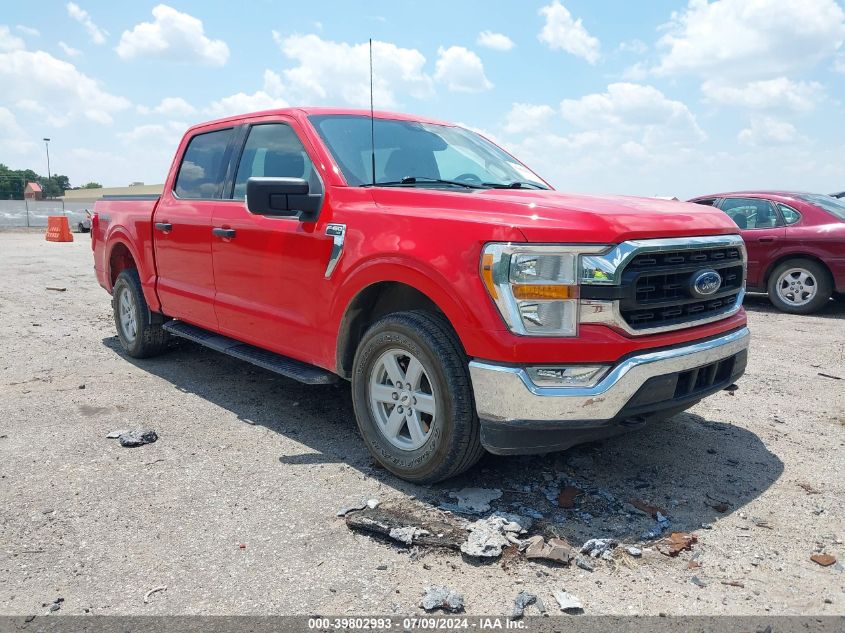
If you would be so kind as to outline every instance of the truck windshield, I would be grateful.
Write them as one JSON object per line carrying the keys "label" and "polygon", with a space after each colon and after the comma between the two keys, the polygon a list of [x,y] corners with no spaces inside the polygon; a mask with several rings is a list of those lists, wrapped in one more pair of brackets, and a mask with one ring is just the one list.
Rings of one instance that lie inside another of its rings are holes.
{"label": "truck windshield", "polygon": [[[388,119],[375,119],[373,133],[371,137],[371,118],[360,115],[311,115],[309,119],[331,152],[348,183],[354,186],[396,186],[478,188],[518,188],[547,189],[541,178],[501,149],[477,134],[461,127]],[[375,179],[372,166],[373,136],[375,159]]]}
{"label": "truck windshield", "polygon": [[804,194],[797,197],[805,201],[820,207],[826,211],[832,214],[841,221],[845,221],[845,202],[839,199],[834,198],[830,196],[817,194]]}

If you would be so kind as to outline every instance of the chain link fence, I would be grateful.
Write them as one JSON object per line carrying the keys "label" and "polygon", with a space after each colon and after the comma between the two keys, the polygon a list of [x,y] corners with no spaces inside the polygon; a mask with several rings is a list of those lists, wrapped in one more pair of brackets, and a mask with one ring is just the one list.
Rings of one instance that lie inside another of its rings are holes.
{"label": "chain link fence", "polygon": [[86,217],[85,210],[93,212],[94,202],[65,202],[61,200],[43,200],[39,201],[25,200],[0,200],[0,227],[47,227],[47,217],[54,215],[67,215],[72,230],[78,230],[78,226]]}

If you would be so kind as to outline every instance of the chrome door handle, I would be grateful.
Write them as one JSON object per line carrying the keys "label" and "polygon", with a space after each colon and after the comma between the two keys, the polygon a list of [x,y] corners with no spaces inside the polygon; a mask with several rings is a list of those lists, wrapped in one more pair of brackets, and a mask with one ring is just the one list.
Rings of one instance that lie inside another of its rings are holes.
{"label": "chrome door handle", "polygon": [[216,228],[212,228],[212,234],[218,237],[222,238],[226,238],[230,239],[236,236],[236,229]]}

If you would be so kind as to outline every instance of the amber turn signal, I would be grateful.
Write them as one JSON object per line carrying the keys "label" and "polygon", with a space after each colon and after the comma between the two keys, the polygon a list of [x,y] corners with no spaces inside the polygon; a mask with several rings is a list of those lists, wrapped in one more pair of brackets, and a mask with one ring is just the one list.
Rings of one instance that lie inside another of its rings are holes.
{"label": "amber turn signal", "polygon": [[489,253],[482,256],[482,270],[481,272],[483,281],[494,301],[498,299],[498,293],[493,278],[493,273],[494,255]]}
{"label": "amber turn signal", "polygon": [[526,284],[512,285],[513,292],[515,300],[560,300],[575,299],[579,297],[578,286],[574,285],[548,285]]}

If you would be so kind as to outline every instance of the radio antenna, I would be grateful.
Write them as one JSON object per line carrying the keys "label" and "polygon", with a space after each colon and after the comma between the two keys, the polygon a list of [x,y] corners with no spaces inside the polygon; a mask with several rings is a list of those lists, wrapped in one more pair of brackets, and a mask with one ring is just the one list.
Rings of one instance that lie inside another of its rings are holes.
{"label": "radio antenna", "polygon": [[372,178],[372,185],[376,186],[376,167],[375,152],[374,129],[374,113],[373,90],[373,46],[372,37],[369,40],[369,59],[370,81],[370,101],[371,135],[371,156]]}

